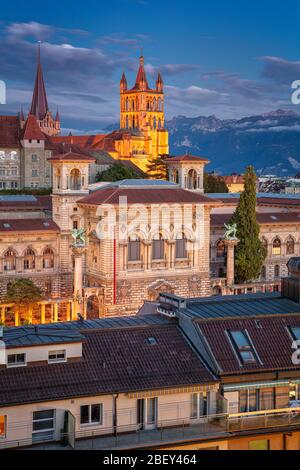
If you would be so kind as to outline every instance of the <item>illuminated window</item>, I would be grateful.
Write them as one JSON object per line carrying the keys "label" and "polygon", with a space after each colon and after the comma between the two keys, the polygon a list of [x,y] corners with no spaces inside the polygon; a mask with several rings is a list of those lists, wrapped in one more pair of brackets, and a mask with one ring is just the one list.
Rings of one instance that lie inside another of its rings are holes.
{"label": "illuminated window", "polygon": [[272,250],[272,254],[275,255],[281,255],[281,241],[278,237],[273,241]]}
{"label": "illuminated window", "polygon": [[6,416],[0,416],[0,438],[4,438],[6,434]]}
{"label": "illuminated window", "polygon": [[269,440],[264,439],[262,440],[249,441],[249,450],[255,450],[253,451],[262,450],[269,450]]}

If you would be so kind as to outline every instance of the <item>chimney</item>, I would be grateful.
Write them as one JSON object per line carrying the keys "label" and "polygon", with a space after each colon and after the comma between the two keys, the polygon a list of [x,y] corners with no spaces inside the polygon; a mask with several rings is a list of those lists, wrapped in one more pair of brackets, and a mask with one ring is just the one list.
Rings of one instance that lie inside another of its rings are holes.
{"label": "chimney", "polygon": [[289,274],[287,278],[282,278],[282,295],[287,298],[295,302],[300,303],[300,257],[291,257],[287,264]]}

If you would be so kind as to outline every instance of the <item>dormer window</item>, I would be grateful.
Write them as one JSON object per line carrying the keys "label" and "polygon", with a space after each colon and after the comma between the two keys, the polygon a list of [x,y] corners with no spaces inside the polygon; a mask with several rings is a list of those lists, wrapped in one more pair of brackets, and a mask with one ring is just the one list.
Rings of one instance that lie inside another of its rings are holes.
{"label": "dormer window", "polygon": [[255,351],[245,330],[243,331],[228,331],[234,349],[238,356],[240,360],[243,364],[253,363],[257,363],[257,357]]}
{"label": "dormer window", "polygon": [[290,332],[294,340],[300,340],[300,327],[290,327]]}
{"label": "dormer window", "polygon": [[8,355],[7,364],[8,367],[14,367],[25,366],[26,364],[26,357],[25,353],[21,353],[17,354],[10,354]]}
{"label": "dormer window", "polygon": [[48,355],[48,363],[56,363],[65,362],[66,360],[66,350],[60,350],[56,351],[50,351]]}

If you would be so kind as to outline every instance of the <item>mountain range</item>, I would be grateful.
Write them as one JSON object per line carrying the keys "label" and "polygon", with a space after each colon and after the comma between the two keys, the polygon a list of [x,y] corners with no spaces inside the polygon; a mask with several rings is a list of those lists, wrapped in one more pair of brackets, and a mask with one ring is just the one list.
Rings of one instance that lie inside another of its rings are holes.
{"label": "mountain range", "polygon": [[280,176],[293,176],[300,171],[300,115],[292,111],[278,110],[267,113],[238,119],[220,119],[213,115],[209,116],[190,117],[180,116],[174,117],[165,123],[166,127],[169,131],[170,155],[179,155],[185,153],[207,157],[211,162],[207,169],[209,171],[216,171],[221,174],[242,173],[247,165],[252,164],[255,168],[258,174],[274,174]]}

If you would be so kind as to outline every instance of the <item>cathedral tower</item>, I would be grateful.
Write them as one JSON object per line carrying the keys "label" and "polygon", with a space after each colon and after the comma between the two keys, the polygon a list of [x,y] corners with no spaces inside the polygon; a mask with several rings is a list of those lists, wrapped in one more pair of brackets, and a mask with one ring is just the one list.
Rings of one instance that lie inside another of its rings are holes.
{"label": "cathedral tower", "polygon": [[[139,67],[135,83],[133,88],[128,88],[125,72],[123,74],[120,83],[120,127],[123,131],[127,130],[131,133],[137,133],[143,135],[145,144],[144,149],[138,149],[139,154],[144,153],[148,160],[161,154],[168,154],[169,150],[168,141],[168,133],[164,127],[165,123],[164,110],[164,85],[160,72],[157,77],[155,89],[150,87],[147,78],[144,63],[144,57],[141,55]],[[134,162],[144,169],[145,163],[141,164],[141,161]]]}
{"label": "cathedral tower", "polygon": [[41,57],[40,43],[38,49],[38,60],[37,69],[30,113],[35,116],[42,131],[46,134],[50,136],[56,135],[60,133],[60,119],[58,113],[54,119],[50,110],[49,110],[47,97],[45,85],[43,75],[41,61]]}

